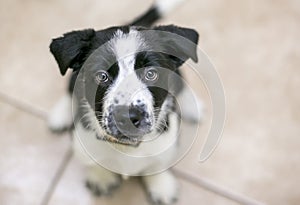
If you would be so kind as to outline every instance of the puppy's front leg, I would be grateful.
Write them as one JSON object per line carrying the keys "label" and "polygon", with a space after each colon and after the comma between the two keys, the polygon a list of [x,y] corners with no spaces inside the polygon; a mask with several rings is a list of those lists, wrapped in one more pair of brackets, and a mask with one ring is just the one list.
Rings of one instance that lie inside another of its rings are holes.
{"label": "puppy's front leg", "polygon": [[100,166],[95,164],[88,167],[88,169],[86,185],[94,195],[98,196],[103,195],[111,195],[116,188],[121,184],[121,179],[120,175],[114,173]]}
{"label": "puppy's front leg", "polygon": [[160,205],[168,205],[172,204],[176,202],[178,197],[178,190],[179,188],[178,183],[176,179],[170,171],[166,171],[155,175],[145,176],[142,178],[150,198],[153,204]]}
{"label": "puppy's front leg", "polygon": [[68,130],[73,125],[72,106],[72,99],[70,94],[68,93],[67,93],[58,100],[60,101],[58,101],[50,112],[48,116],[48,127],[49,127],[51,131],[59,133]]}
{"label": "puppy's front leg", "polygon": [[[198,97],[194,95],[190,89],[186,87],[184,87],[184,88],[179,95],[177,99],[179,103],[182,117],[183,119],[193,123],[197,123],[201,122],[202,119],[204,114],[204,107],[202,102]],[[193,105],[190,104],[193,103]]]}

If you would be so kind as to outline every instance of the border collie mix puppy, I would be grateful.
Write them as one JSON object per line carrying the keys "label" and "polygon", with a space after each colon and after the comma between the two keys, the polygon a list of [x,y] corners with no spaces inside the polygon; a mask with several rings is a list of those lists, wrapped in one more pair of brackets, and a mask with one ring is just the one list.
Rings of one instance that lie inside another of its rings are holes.
{"label": "border collie mix puppy", "polygon": [[[198,41],[198,35],[195,30],[172,25],[151,27],[154,22],[169,11],[182,0],[157,0],[155,4],[143,15],[128,25],[117,27],[113,27],[98,31],[90,29],[69,32],[60,37],[53,40],[50,46],[50,50],[58,64],[61,74],[65,74],[68,68],[73,69],[68,92],[56,105],[49,116],[49,127],[56,132],[61,132],[69,128],[74,128],[74,152],[82,159],[88,170],[87,179],[87,187],[96,195],[110,194],[120,183],[122,175],[126,175],[126,168],[129,175],[140,176],[153,203],[158,204],[171,204],[177,199],[178,186],[175,178],[169,170],[160,173],[154,168],[156,163],[163,167],[165,162],[167,169],[171,156],[160,157],[157,161],[150,160],[140,164],[132,164],[110,151],[105,151],[108,144],[120,149],[125,153],[137,153],[144,156],[150,154],[171,141],[176,141],[178,135],[180,115],[189,119],[198,121],[201,117],[194,110],[190,110],[189,105],[178,108],[177,98],[186,98],[187,95],[182,80],[173,76],[180,76],[179,67],[190,58],[197,62],[196,48]],[[94,158],[121,164],[125,171],[121,173],[113,172],[98,165],[83,151],[77,136],[88,141],[92,148],[86,147],[87,151],[95,153],[100,149],[101,155]],[[190,43],[181,43],[176,36]],[[180,57],[171,54],[166,51],[179,53]],[[166,33],[175,38],[166,38]],[[176,147],[171,153],[176,153]],[[102,52],[98,53],[99,47]]]}

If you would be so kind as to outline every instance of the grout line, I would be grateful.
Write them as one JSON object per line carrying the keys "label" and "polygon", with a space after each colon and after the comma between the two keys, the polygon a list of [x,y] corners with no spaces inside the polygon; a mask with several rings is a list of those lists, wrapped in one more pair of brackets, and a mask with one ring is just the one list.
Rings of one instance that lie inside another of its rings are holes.
{"label": "grout line", "polygon": [[44,120],[45,120],[47,115],[46,111],[43,110],[39,108],[37,108],[33,105],[28,102],[21,100],[6,94],[0,91],[0,99],[2,100],[6,103],[13,106],[18,109],[26,112]]}
{"label": "grout line", "polygon": [[69,146],[68,150],[66,152],[63,157],[63,159],[60,164],[52,180],[51,179],[51,183],[48,187],[45,194],[44,195],[40,204],[41,205],[48,205],[59,182],[62,177],[64,172],[69,164],[72,158],[73,154],[72,150],[72,146]]}
{"label": "grout line", "polygon": [[196,176],[190,173],[185,172],[177,168],[173,168],[174,173],[179,177],[186,181],[190,182],[190,183],[203,188],[218,195],[222,196],[228,199],[244,205],[265,205],[265,204],[254,199],[244,195],[240,193],[238,193],[228,189],[229,188],[222,187],[205,178]]}

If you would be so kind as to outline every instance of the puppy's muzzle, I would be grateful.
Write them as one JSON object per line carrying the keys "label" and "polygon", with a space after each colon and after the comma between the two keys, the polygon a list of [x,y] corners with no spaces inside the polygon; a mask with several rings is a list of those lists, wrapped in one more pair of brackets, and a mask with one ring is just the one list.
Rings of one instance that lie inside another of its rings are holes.
{"label": "puppy's muzzle", "polygon": [[113,123],[116,128],[114,133],[113,134],[117,136],[122,135],[124,135],[128,137],[135,137],[143,135],[149,132],[150,132],[151,124],[149,121],[149,115],[144,109],[144,107],[140,106],[128,106],[120,105],[113,108],[112,115]]}

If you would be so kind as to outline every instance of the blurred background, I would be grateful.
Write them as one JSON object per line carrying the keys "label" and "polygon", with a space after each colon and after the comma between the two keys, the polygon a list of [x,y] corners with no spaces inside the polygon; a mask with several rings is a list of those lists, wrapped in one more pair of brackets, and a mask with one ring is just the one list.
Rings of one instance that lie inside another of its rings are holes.
{"label": "blurred background", "polygon": [[[299,93],[300,85],[300,38],[300,0],[188,0],[157,24],[173,24],[194,28],[200,33],[200,46],[209,56],[216,67],[223,82],[226,94],[227,118],[222,138],[214,154],[204,163],[198,163],[199,151],[204,139],[200,138],[186,157],[178,164],[177,168],[211,180],[217,184],[269,204],[284,204],[295,205],[300,204],[300,97]],[[43,118],[65,90],[67,79],[61,77],[54,59],[50,54],[48,47],[52,38],[57,37],[68,31],[87,28],[101,29],[128,22],[148,9],[153,2],[149,0],[106,1],[102,0],[39,0],[0,0],[0,7],[0,150],[0,204],[6,205],[21,204],[41,204],[50,186],[54,189],[48,204],[71,204],[75,205],[92,204],[148,204],[142,189],[136,180],[126,181],[113,197],[94,199],[84,187],[84,170],[78,161],[69,155],[70,138],[68,134],[57,136],[50,133]],[[205,190],[181,179],[181,190],[179,204],[198,204],[227,205],[236,203]],[[53,180],[57,171],[62,176],[56,185]],[[207,123],[205,121],[199,135],[206,132]],[[198,82],[192,82],[196,87]]]}

